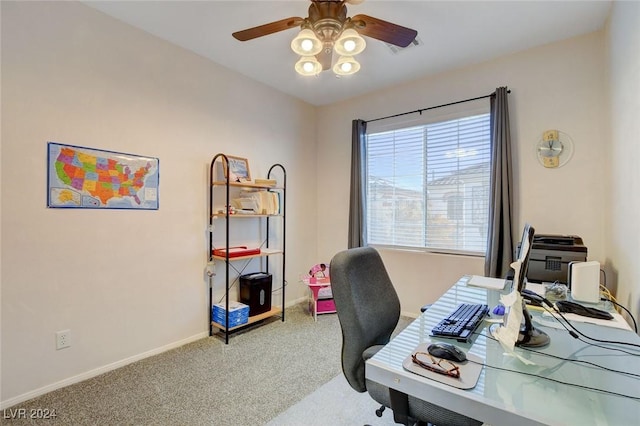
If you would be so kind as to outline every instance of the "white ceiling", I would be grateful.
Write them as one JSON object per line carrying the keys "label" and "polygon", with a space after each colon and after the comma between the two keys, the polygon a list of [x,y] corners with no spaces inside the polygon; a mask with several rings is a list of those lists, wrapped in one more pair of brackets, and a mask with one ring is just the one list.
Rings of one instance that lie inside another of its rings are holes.
{"label": "white ceiling", "polygon": [[329,70],[315,77],[300,77],[292,67],[298,58],[290,49],[290,43],[298,30],[292,29],[244,42],[237,41],[231,36],[233,32],[293,16],[307,17],[308,0],[273,1],[152,1],[88,1],[87,5],[265,84],[315,105],[326,105],[428,75],[484,61],[507,54],[602,29],[612,4],[609,0],[589,1],[395,1],[367,0],[359,5],[348,5],[348,15],[365,14],[417,30],[421,44],[395,53],[383,42],[367,37],[367,49],[357,57],[363,68],[355,75],[338,78]]}

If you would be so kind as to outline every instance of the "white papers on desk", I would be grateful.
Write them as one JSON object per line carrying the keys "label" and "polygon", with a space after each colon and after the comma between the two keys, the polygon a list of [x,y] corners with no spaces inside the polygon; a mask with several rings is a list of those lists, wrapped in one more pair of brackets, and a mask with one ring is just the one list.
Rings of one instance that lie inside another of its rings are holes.
{"label": "white papers on desk", "polygon": [[[503,325],[492,330],[493,335],[498,341],[506,352],[515,357],[528,366],[535,363],[524,358],[514,351],[515,344],[519,337],[522,321],[523,323],[524,313],[521,307],[523,303],[520,293],[514,288],[510,293],[500,295],[500,301],[508,310],[506,318]],[[522,261],[517,261],[510,264],[514,270],[515,276],[518,276],[522,265]]]}
{"label": "white papers on desk", "polygon": [[494,290],[503,290],[505,285],[505,278],[496,278],[472,275],[468,282],[468,285],[478,287]]}
{"label": "white papers on desk", "polygon": [[527,282],[525,288],[528,290],[532,291],[538,295],[542,297],[546,297],[546,289],[544,284],[538,283]]}
{"label": "white papers on desk", "polygon": [[523,317],[522,309],[518,309],[522,304],[522,300],[520,294],[514,290],[512,292],[500,296],[500,303],[507,308],[509,308],[505,319],[503,325],[493,330],[494,337],[500,342],[504,349],[510,353],[513,353],[515,344],[518,338]]}
{"label": "white papers on desk", "polygon": [[[615,312],[610,312],[614,319],[608,320],[588,317],[570,313],[563,313],[563,316],[570,321],[594,324],[602,326],[631,330],[631,328],[624,318],[619,314]],[[543,321],[537,321],[538,324],[555,328],[563,328],[559,322],[561,319],[557,313],[552,314],[546,311],[542,315]],[[558,320],[552,322],[543,320],[545,319],[549,320],[552,315]]]}

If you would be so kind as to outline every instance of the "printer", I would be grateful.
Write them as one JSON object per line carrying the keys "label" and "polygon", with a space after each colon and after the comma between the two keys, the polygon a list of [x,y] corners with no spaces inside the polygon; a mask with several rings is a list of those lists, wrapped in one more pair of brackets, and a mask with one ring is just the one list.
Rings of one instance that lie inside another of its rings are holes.
{"label": "printer", "polygon": [[527,276],[528,281],[537,283],[557,281],[564,284],[568,284],[568,271],[570,262],[586,262],[587,258],[587,248],[579,236],[571,235],[559,235],[535,234],[530,252]]}

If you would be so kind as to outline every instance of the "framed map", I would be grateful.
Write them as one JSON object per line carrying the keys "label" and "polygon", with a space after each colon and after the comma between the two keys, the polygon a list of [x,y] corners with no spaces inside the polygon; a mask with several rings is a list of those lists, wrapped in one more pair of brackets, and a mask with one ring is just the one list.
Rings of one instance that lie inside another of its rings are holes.
{"label": "framed map", "polygon": [[158,193],[159,187],[159,160],[155,158],[64,144],[48,141],[47,205],[51,208],[96,208],[119,209],[159,209]]}

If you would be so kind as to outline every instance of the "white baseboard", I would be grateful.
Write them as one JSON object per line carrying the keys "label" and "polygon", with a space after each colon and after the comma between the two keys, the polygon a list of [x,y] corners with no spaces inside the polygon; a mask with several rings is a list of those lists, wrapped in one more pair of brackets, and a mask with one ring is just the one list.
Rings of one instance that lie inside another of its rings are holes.
{"label": "white baseboard", "polygon": [[301,297],[292,301],[289,301],[286,305],[287,308],[294,306],[301,303],[305,303],[308,302],[309,298],[308,296],[305,296]]}
{"label": "white baseboard", "polygon": [[0,411],[20,403],[73,384],[89,379],[132,363],[167,351],[209,336],[208,332],[203,332],[182,340],[139,354],[130,357],[86,372],[34,390],[0,402]]}
{"label": "white baseboard", "polygon": [[[62,380],[34,390],[0,402],[0,411],[20,403],[37,397],[61,388],[86,380],[127,365],[134,362],[156,355],[192,342],[209,336],[208,332],[202,332],[188,338],[121,360]],[[286,303],[286,307],[290,307],[308,301],[308,297],[302,297]]]}
{"label": "white baseboard", "polygon": [[[294,300],[287,303],[285,307],[289,307],[302,303],[307,303],[309,299],[308,295]],[[406,317],[414,319],[418,318],[421,314],[422,313],[418,313],[406,311],[402,311],[400,315]]]}
{"label": "white baseboard", "polygon": [[401,316],[407,317],[415,319],[419,317],[421,315],[414,312],[410,312],[402,311],[401,314]]}

